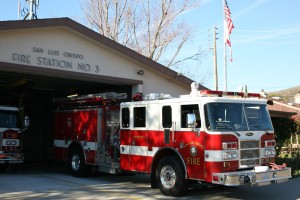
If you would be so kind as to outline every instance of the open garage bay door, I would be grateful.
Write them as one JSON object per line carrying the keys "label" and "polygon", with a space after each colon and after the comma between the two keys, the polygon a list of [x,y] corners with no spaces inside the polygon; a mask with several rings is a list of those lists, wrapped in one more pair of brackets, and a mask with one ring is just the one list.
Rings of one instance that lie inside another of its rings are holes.
{"label": "open garage bay door", "polygon": [[55,108],[52,103],[52,99],[58,97],[65,97],[72,94],[88,94],[106,92],[122,92],[127,93],[131,98],[132,86],[140,83],[140,81],[109,77],[103,77],[64,71],[60,70],[52,70],[37,68],[30,66],[19,65],[7,63],[0,63],[0,105],[7,105],[18,106],[23,103],[24,107],[24,114],[29,116],[31,123],[29,128],[23,135],[24,141],[23,146],[25,157],[25,162],[43,162],[51,157],[51,149],[53,145],[53,139],[52,137],[54,129],[53,116],[53,112]]}

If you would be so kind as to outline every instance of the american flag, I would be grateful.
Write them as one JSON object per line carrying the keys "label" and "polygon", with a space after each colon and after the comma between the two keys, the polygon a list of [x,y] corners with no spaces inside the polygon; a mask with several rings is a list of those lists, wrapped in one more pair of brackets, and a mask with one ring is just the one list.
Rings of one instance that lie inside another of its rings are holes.
{"label": "american flag", "polygon": [[231,17],[231,13],[226,0],[224,0],[224,9],[225,17],[224,26],[225,32],[224,30],[225,37],[225,41],[231,48],[230,35],[234,27]]}

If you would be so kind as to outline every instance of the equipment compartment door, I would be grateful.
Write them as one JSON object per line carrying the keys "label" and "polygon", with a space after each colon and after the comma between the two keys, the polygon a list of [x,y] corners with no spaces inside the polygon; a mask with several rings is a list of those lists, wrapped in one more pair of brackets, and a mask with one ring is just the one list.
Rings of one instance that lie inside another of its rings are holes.
{"label": "equipment compartment door", "polygon": [[70,136],[70,133],[67,128],[70,123],[71,119],[70,119],[66,117],[67,113],[66,112],[58,111],[59,112],[55,112],[55,124],[54,143],[54,159],[57,161],[62,161],[66,160],[66,149],[67,149]]}

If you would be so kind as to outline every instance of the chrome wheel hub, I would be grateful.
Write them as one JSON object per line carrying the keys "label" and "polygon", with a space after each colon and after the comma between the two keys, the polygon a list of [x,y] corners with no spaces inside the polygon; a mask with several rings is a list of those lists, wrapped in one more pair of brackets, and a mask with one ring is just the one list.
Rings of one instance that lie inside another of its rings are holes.
{"label": "chrome wheel hub", "polygon": [[72,168],[74,171],[78,171],[80,167],[80,162],[81,164],[80,159],[80,157],[76,154],[74,154],[72,158],[72,163],[71,161],[72,167]]}
{"label": "chrome wheel hub", "polygon": [[176,175],[174,169],[170,166],[166,165],[168,166],[164,166],[161,170],[160,177],[161,182],[164,187],[168,189],[174,187],[176,180]]}

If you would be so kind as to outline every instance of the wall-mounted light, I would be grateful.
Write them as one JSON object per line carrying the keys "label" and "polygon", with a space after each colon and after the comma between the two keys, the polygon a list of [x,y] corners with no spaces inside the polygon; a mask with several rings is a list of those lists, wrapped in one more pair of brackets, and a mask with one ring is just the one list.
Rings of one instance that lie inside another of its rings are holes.
{"label": "wall-mounted light", "polygon": [[183,74],[178,72],[176,77],[176,81],[179,77],[180,76],[184,75]]}
{"label": "wall-mounted light", "polygon": [[66,97],[68,98],[77,97],[78,95],[76,92],[75,94],[71,94]]}
{"label": "wall-mounted light", "polygon": [[140,75],[144,75],[144,71],[142,70],[140,70],[136,72],[138,73],[136,74]]}

